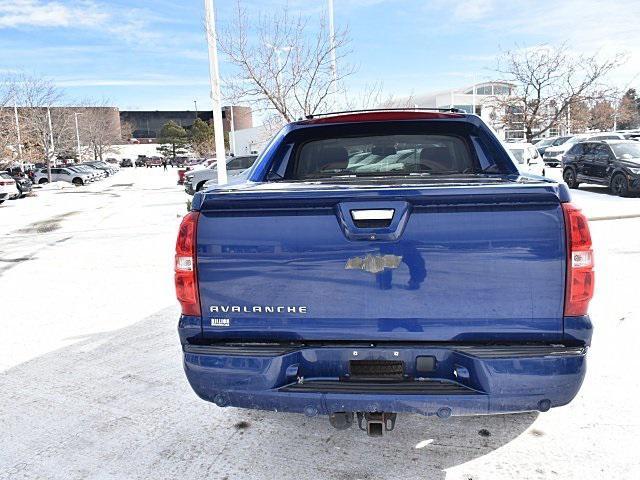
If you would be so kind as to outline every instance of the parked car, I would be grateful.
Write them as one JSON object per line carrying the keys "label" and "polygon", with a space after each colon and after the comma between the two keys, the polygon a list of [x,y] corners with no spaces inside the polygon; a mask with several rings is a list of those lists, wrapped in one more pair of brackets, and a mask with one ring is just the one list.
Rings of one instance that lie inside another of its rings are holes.
{"label": "parked car", "polygon": [[[87,184],[90,180],[90,174],[83,172],[75,172],[68,168],[52,167],[51,170],[51,181],[62,181],[74,184],[74,185],[78,186]],[[47,168],[36,170],[34,174],[34,183],[40,184],[44,184],[48,182]]]}
{"label": "parked car", "polygon": [[624,135],[614,132],[603,132],[599,133],[595,133],[574,135],[561,143],[561,144],[549,147],[545,150],[543,158],[546,165],[553,166],[557,166],[562,165],[562,160],[565,153],[575,144],[582,141],[595,140],[624,139]]}
{"label": "parked car", "polygon": [[0,203],[3,203],[5,200],[19,198],[20,196],[20,192],[15,181],[12,176],[5,172],[0,172]]}
{"label": "parked car", "polygon": [[603,141],[591,141],[576,143],[564,156],[563,178],[570,188],[578,188],[581,183],[599,184],[608,186],[613,194],[620,196],[626,196],[640,191],[640,143],[632,140],[607,140]]}
{"label": "parked car", "polygon": [[168,164],[172,166],[173,167],[182,167],[189,163],[190,157],[186,156],[176,156],[175,159],[171,159]]}
{"label": "parked car", "polygon": [[[214,161],[209,168],[187,172],[184,176],[184,182],[185,192],[190,195],[202,189],[207,182],[212,181],[217,184],[217,166]],[[226,159],[227,171],[227,175],[230,177],[236,176],[253,165],[257,157],[254,155],[248,156],[230,157]]]}
{"label": "parked car", "polygon": [[540,139],[539,141],[534,144],[541,157],[545,154],[544,153],[548,147],[554,146],[554,144],[559,145],[571,137],[569,136],[565,137],[552,137]]}
{"label": "parked car", "polygon": [[149,158],[144,155],[139,155],[135,161],[135,166],[137,167],[141,167],[145,166],[148,159]]}
{"label": "parked car", "polygon": [[32,183],[29,177],[29,166],[26,167],[25,171],[23,171],[24,166],[22,167],[15,167],[7,169],[7,174],[15,180],[16,184],[19,194],[19,198],[23,198],[31,191]]}
{"label": "parked car", "polygon": [[133,163],[130,158],[125,158],[120,162],[120,166],[123,168],[129,167],[133,167]]}
{"label": "parked car", "polygon": [[536,175],[545,176],[545,166],[541,156],[533,144],[524,142],[526,143],[508,143],[506,147],[513,157],[516,165],[520,173],[530,173]]}
{"label": "parked car", "polygon": [[186,172],[187,174],[188,168],[179,168],[177,171],[178,175],[178,179],[177,184],[180,185],[184,185],[185,177],[184,179]]}
{"label": "parked car", "polygon": [[13,169],[8,169],[7,174],[9,176],[15,180],[16,186],[19,192],[19,198],[25,197],[32,189],[32,183],[27,173],[26,175],[20,168],[15,168]]}
{"label": "parked car", "polygon": [[101,179],[103,177],[99,173],[93,170],[89,170],[78,165],[79,166],[68,166],[64,167],[74,172],[81,173],[86,173],[88,176],[88,182],[94,182]]}
{"label": "parked car", "polygon": [[107,176],[111,176],[115,174],[116,173],[116,169],[111,165],[103,162],[97,161],[93,161],[95,162],[86,162],[85,164],[91,167],[102,171],[106,173]]}
{"label": "parked car", "polygon": [[88,164],[89,163],[77,163],[76,167],[87,173],[92,173],[97,176],[97,179],[100,180],[107,178],[108,174],[109,173],[104,170],[100,170],[100,169]]}
{"label": "parked car", "polygon": [[27,175],[23,175],[19,176],[12,176],[16,182],[17,187],[20,193],[20,198],[22,198],[32,191],[32,183]]}
{"label": "parked car", "polygon": [[75,166],[85,172],[94,174],[96,176],[98,180],[106,178],[108,176],[107,172],[85,163],[80,163],[82,164],[78,164]]}
{"label": "parked car", "polygon": [[[394,110],[316,116],[284,126],[257,163],[238,181],[196,193],[179,229],[175,261],[175,288],[181,311],[178,327],[186,376],[198,396],[217,405],[328,416],[334,428],[349,428],[355,421],[372,436],[393,429],[398,411],[437,417],[541,411],[568,404],[578,392],[584,379],[592,329],[587,310],[593,291],[592,249],[587,220],[571,202],[566,186],[541,177],[522,177],[493,131],[476,115],[438,111]],[[392,151],[414,149],[418,154],[362,174],[353,169],[350,156],[371,150],[375,146]]]}
{"label": "parked car", "polygon": [[162,158],[160,157],[155,156],[153,157],[148,157],[145,164],[148,168],[154,167],[158,167],[162,166]]}

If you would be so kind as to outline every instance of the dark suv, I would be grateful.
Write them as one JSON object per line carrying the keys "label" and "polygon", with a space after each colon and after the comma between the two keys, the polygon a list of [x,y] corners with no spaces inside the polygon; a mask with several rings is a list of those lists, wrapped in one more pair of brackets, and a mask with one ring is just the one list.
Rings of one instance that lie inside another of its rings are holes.
{"label": "dark suv", "polygon": [[585,183],[605,185],[609,187],[612,193],[621,196],[626,196],[630,193],[640,191],[640,143],[636,141],[624,140],[608,140],[604,141],[586,141],[575,144],[565,155],[563,161],[563,179],[570,188],[577,188],[580,183]]}

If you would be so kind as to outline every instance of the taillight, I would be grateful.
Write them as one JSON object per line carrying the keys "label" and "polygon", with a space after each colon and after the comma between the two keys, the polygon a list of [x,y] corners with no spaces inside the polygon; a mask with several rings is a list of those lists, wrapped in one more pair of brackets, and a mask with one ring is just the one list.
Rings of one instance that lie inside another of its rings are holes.
{"label": "taillight", "polygon": [[587,314],[589,302],[593,296],[594,287],[593,255],[591,238],[587,219],[581,212],[579,208],[569,203],[562,203],[565,223],[567,250],[567,269],[564,312],[564,316],[579,316]]}
{"label": "taillight", "polygon": [[201,312],[199,300],[196,264],[196,235],[199,212],[189,212],[183,219],[180,226],[176,244],[175,265],[175,280],[176,296],[182,307],[182,314],[187,315],[200,316]]}

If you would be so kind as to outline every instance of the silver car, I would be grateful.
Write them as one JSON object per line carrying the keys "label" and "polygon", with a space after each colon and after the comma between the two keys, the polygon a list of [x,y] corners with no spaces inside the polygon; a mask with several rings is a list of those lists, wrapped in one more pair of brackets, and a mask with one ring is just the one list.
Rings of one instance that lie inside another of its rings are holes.
{"label": "silver car", "polygon": [[[51,181],[64,181],[78,186],[88,184],[91,180],[90,174],[83,172],[75,172],[68,168],[52,167],[51,170]],[[43,168],[35,171],[34,178],[34,183],[43,184],[48,182],[47,169]]]}

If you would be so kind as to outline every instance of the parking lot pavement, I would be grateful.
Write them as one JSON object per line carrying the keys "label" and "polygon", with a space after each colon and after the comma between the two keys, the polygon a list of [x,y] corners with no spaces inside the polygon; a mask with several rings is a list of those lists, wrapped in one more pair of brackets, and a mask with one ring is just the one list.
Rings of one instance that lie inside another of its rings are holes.
{"label": "parking lot pavement", "polygon": [[[605,220],[592,223],[596,255],[597,288],[591,311],[596,329],[587,378],[579,396],[569,405],[546,413],[458,418],[443,420],[400,414],[395,430],[379,440],[370,438],[356,428],[346,431],[333,430],[326,419],[219,407],[196,398],[184,378],[176,329],[178,310],[175,305],[171,272],[174,238],[186,197],[175,184],[175,171],[167,174],[154,170],[124,170],[109,182],[64,193],[47,193],[38,198],[49,206],[25,205],[21,226],[9,229],[0,209],[0,312],[0,479],[116,479],[267,478],[496,479],[635,479],[640,477],[636,441],[640,433],[640,418],[636,406],[640,385],[635,379],[637,340],[640,336],[640,298],[637,294],[636,272],[640,266],[640,219]],[[585,191],[586,201],[597,203],[602,195]]]}

